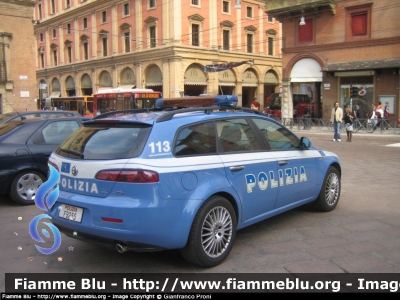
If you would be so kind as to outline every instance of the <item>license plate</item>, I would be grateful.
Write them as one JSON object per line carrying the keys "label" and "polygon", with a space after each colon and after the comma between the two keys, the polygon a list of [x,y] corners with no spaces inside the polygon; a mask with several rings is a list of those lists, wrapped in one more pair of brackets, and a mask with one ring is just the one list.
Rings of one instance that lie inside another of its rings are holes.
{"label": "license plate", "polygon": [[81,222],[83,213],[83,208],[73,206],[64,204],[61,204],[61,208],[59,212],[59,217],[67,219],[73,221],[77,222]]}

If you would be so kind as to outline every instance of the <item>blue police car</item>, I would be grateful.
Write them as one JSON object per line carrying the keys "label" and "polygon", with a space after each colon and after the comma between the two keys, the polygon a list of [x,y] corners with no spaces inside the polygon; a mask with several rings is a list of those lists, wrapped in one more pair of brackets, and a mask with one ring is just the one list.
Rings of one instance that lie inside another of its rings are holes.
{"label": "blue police car", "polygon": [[331,152],[316,149],[306,137],[299,138],[285,126],[255,110],[233,106],[215,105],[215,106],[172,109],[142,109],[112,112],[101,115],[87,122],[63,142],[51,155],[48,163],[60,172],[58,199],[49,211],[52,221],[60,231],[73,238],[111,246],[121,253],[127,251],[156,251],[166,249],[179,249],[186,260],[199,266],[210,267],[220,264],[230,254],[238,230],[307,203],[314,205],[318,210],[326,212],[333,210],[338,204],[341,186],[341,165],[338,157]]}

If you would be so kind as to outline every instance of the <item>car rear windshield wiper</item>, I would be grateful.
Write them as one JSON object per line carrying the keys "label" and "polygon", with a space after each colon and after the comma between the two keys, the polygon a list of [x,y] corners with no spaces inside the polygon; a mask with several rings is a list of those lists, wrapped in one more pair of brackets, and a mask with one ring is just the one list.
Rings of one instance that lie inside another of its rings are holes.
{"label": "car rear windshield wiper", "polygon": [[64,152],[78,156],[79,158],[83,158],[83,153],[79,151],[71,149],[68,149],[62,148],[61,151],[65,151]]}

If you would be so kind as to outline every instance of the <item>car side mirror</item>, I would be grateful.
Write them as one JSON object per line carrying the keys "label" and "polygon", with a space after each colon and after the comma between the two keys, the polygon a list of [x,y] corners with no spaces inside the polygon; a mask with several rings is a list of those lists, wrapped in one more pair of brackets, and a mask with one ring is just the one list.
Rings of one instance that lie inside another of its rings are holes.
{"label": "car side mirror", "polygon": [[301,149],[309,149],[311,146],[311,141],[306,137],[302,137],[300,138],[299,147]]}

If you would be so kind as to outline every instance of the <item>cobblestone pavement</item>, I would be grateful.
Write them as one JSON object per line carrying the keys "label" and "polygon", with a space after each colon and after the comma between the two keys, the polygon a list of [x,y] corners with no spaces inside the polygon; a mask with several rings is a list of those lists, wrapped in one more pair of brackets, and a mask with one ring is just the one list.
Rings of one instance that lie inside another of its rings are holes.
{"label": "cobblestone pavement", "polygon": [[30,221],[42,211],[35,206],[18,206],[6,197],[0,197],[0,292],[4,292],[4,273],[166,273],[306,273],[400,273],[400,134],[354,134],[352,143],[345,142],[346,137],[342,135],[342,142],[332,142],[333,133],[317,133],[309,131],[297,133],[302,136],[308,136],[316,147],[334,152],[339,155],[343,166],[341,198],[337,208],[329,213],[319,213],[306,206],[290,211],[239,231],[234,247],[226,261],[220,265],[209,269],[193,266],[182,259],[178,251],[166,251],[151,253],[140,253],[128,252],[123,254],[91,244],[84,243],[67,237],[63,234],[61,247],[53,254],[43,255],[34,246],[36,242],[30,237],[28,229]]}

